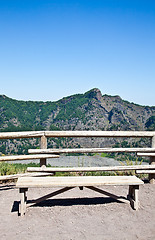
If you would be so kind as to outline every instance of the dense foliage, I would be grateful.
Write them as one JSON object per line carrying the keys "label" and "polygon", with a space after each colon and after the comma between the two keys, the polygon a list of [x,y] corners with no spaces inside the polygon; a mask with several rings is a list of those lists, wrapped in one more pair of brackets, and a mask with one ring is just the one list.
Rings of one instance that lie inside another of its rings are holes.
{"label": "dense foliage", "polygon": [[[12,99],[3,95],[0,96],[0,131],[11,132],[11,131],[54,130],[54,131],[61,130],[135,130],[155,130],[155,107],[142,106],[122,100],[119,96],[114,96],[102,95],[99,89],[93,89],[83,94],[78,94],[64,98],[56,102],[26,101],[20,101]],[[0,141],[0,151],[4,154],[8,153],[15,154],[27,153],[27,149],[40,146],[38,140],[24,140],[20,139],[18,140],[8,140]],[[89,145],[90,147],[90,142],[79,140],[81,139],[50,139],[48,142],[48,147],[77,147]],[[111,144],[115,144],[115,142],[108,142],[107,140],[98,142],[97,143],[96,138],[93,142],[96,147]]]}

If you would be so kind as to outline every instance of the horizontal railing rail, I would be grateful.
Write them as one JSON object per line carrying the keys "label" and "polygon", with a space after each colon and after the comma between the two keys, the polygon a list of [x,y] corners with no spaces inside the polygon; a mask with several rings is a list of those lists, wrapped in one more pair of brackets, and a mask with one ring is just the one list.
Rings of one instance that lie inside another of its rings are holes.
{"label": "horizontal railing rail", "polygon": [[47,137],[113,137],[111,138],[118,137],[133,137],[137,138],[150,137],[148,138],[155,136],[155,131],[27,131],[25,132],[0,132],[0,139],[5,139],[24,138],[36,138],[44,136]]}
{"label": "horizontal railing rail", "polygon": [[77,148],[71,149],[73,148],[55,149],[52,148],[48,149],[30,149],[29,148],[28,153],[37,154],[35,153],[42,154],[54,154],[71,153],[118,153],[123,152],[121,153],[127,152],[129,153],[134,152],[136,153],[141,152],[150,153],[155,152],[155,148]]}
{"label": "horizontal railing rail", "polygon": [[0,139],[8,139],[23,138],[37,138],[45,135],[45,132],[43,131],[28,131],[26,132],[0,132]]}
{"label": "horizontal railing rail", "polygon": [[152,131],[46,131],[45,134],[46,137],[151,137],[155,136],[155,130],[154,132]]}
{"label": "horizontal railing rail", "polygon": [[[150,157],[150,165],[155,164],[155,158],[154,154],[151,154],[155,152],[155,131],[24,131],[22,132],[0,132],[0,139],[9,139],[30,138],[40,138],[40,150],[29,150],[29,153],[36,153],[43,154],[47,153],[54,154],[59,153],[57,154],[66,153],[83,153],[87,152],[87,153],[91,152],[95,153],[96,152],[135,152],[135,153],[139,152],[139,156],[140,156],[140,152],[149,157]],[[88,137],[117,138],[151,138],[152,143],[150,148],[91,148],[63,149],[51,149],[48,153],[47,144],[47,139],[51,137],[53,138],[72,137],[78,138],[83,137],[89,138]],[[46,155],[45,155],[41,157],[40,158],[40,166],[46,165]],[[154,182],[155,180],[155,174],[150,173],[149,176],[150,181]],[[12,159],[16,160],[21,157],[20,156],[18,157],[13,157]],[[31,156],[26,159],[31,159],[33,157]],[[23,155],[23,160],[27,158]],[[144,152],[148,152],[149,154],[144,154]],[[3,159],[1,158],[2,160],[7,159],[7,157]],[[22,159],[22,155],[21,158]]]}

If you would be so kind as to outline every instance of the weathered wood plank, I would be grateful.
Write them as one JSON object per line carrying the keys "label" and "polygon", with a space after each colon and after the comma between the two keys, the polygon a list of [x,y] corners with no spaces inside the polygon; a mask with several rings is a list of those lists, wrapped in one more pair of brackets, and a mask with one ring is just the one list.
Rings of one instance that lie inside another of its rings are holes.
{"label": "weathered wood plank", "polygon": [[25,132],[0,132],[0,139],[4,139],[23,138],[29,138],[45,136],[48,137],[151,137],[155,136],[155,131],[27,131]]}
{"label": "weathered wood plank", "polygon": [[114,166],[96,167],[63,167],[32,167],[28,167],[27,170],[29,172],[88,172],[105,171],[123,171],[141,169],[147,170],[148,169],[155,169],[155,166],[151,165],[133,165],[127,166],[127,165],[125,166]]}
{"label": "weathered wood plank", "polygon": [[84,186],[88,186],[115,185],[136,185],[143,184],[143,181],[142,181],[135,176],[82,176],[74,177],[76,176],[71,176],[69,177],[38,177],[40,178],[34,177],[30,177],[18,178],[18,180],[16,186],[18,188],[23,188],[44,187],[42,188],[51,187],[61,187],[68,186],[66,187]]}
{"label": "weathered wood plank", "polygon": [[139,174],[155,174],[155,170],[151,169],[153,170],[136,170],[136,173]]}
{"label": "weathered wood plank", "polygon": [[[151,184],[155,184],[155,174],[154,173],[150,173],[149,176],[149,180]],[[155,165],[155,156],[150,156],[150,163],[151,165]],[[152,139],[152,148],[155,148],[155,136],[153,136]]]}
{"label": "weathered wood plank", "polygon": [[145,153],[143,152],[139,152],[138,151],[137,156],[141,156],[152,157],[154,156],[155,158],[155,152],[147,153],[149,152]]}
{"label": "weathered wood plank", "polygon": [[138,210],[140,203],[139,205],[138,195],[139,189],[139,185],[133,185],[131,186],[130,184],[129,189],[129,191],[128,198],[132,207],[134,208],[132,209]]}
{"label": "weathered wood plank", "polygon": [[155,131],[45,131],[45,136],[50,137],[153,137],[155,135]]}
{"label": "weathered wood plank", "polygon": [[120,201],[124,203],[129,203],[129,201],[128,200],[116,195],[110,193],[106,191],[92,186],[87,186],[89,187],[85,187],[87,188],[97,192],[108,196],[118,201]]}
{"label": "weathered wood plank", "polygon": [[21,201],[20,199],[19,209],[19,213],[22,217],[25,213],[26,211],[26,201],[27,197],[26,196],[26,191],[29,189],[25,188],[27,189],[22,188],[24,189],[19,189],[20,195]]}
{"label": "weathered wood plank", "polygon": [[40,137],[44,135],[44,131],[28,131],[26,132],[0,132],[0,139],[6,139],[21,138],[31,138]]}
{"label": "weathered wood plank", "polygon": [[106,152],[104,153],[119,152],[154,152],[155,150],[155,148],[81,148],[69,149],[71,148],[63,149],[55,149],[51,148],[53,149],[30,149],[29,148],[28,153],[37,153],[41,154],[43,153],[47,154],[52,153],[56,154],[67,153],[101,153]]}
{"label": "weathered wood plank", "polygon": [[0,161],[9,161],[24,160],[31,160],[35,159],[48,158],[59,158],[59,155],[49,154],[36,154],[34,155],[20,155],[6,156],[0,157]]}
{"label": "weathered wood plank", "polygon": [[[47,149],[47,137],[43,136],[42,136],[40,140],[40,145],[41,149]],[[40,158],[40,166],[46,166],[46,157],[44,158]]]}
{"label": "weathered wood plank", "polygon": [[31,203],[27,204],[27,207],[31,207],[32,205],[37,204],[47,199],[55,196],[62,193],[67,191],[75,187],[66,187],[64,188],[51,193],[39,198],[32,201]]}
{"label": "weathered wood plank", "polygon": [[34,172],[36,173],[26,173],[18,174],[8,175],[0,176],[0,181],[4,181],[9,180],[18,179],[20,177],[34,177],[49,176],[53,176],[53,174],[51,173],[44,173],[42,172],[38,173]]}

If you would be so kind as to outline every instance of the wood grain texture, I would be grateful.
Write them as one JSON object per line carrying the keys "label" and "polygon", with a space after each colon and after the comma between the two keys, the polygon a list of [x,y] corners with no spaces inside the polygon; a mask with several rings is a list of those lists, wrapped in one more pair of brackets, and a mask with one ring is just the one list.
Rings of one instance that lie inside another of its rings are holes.
{"label": "wood grain texture", "polygon": [[24,160],[31,160],[43,158],[59,158],[59,155],[49,154],[36,154],[34,155],[18,155],[14,156],[16,155],[10,156],[6,156],[0,157],[0,161],[9,161]]}
{"label": "wood grain texture", "polygon": [[51,153],[55,154],[70,153],[101,153],[106,152],[104,153],[119,152],[154,152],[155,150],[155,148],[76,148],[72,149],[68,148],[60,149],[55,149],[51,148],[53,149],[30,149],[29,148],[28,153],[32,154],[37,153],[41,154],[42,153],[47,154]]}
{"label": "wood grain texture", "polygon": [[151,137],[155,136],[155,131],[30,131],[24,132],[24,131],[22,132],[0,132],[0,139],[4,139],[23,138],[32,138],[44,136],[49,137]]}
{"label": "wood grain texture", "polygon": [[65,187],[85,186],[92,186],[111,185],[139,185],[144,183],[140,179],[135,176],[80,176],[78,177],[72,176],[69,177],[29,177],[19,178],[16,185],[17,188],[31,188],[44,187],[42,188],[51,187],[62,187],[67,186]]}
{"label": "wood grain texture", "polygon": [[53,176],[53,174],[51,173],[44,173],[42,172],[38,173],[34,172],[36,173],[26,173],[18,174],[8,175],[0,176],[0,181],[4,181],[8,180],[17,179],[20,177],[34,177],[49,176]]}
{"label": "wood grain texture", "polygon": [[27,170],[29,172],[88,172],[105,171],[121,171],[134,170],[138,169],[140,170],[155,169],[155,166],[151,165],[131,165],[129,166],[114,166],[96,167],[63,167],[32,167],[28,167]]}
{"label": "wood grain texture", "polygon": [[33,138],[33,137],[35,138],[40,137],[45,135],[44,131],[28,131],[26,132],[0,132],[0,139],[6,139],[21,138]]}
{"label": "wood grain texture", "polygon": [[[42,136],[40,140],[40,145],[41,149],[47,149],[47,137],[43,136]],[[46,166],[46,157],[44,158],[40,158],[40,166]]]}
{"label": "wood grain texture", "polygon": [[45,131],[45,136],[50,137],[151,137],[155,136],[155,131]]}

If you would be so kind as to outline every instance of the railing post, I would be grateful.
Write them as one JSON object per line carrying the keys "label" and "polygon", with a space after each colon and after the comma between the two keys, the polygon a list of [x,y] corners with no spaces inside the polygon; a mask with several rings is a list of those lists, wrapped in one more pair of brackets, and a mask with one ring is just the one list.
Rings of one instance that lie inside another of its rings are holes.
{"label": "railing post", "polygon": [[[46,136],[43,135],[41,138],[40,143],[40,148],[43,149],[47,149],[47,140]],[[42,165],[46,166],[46,158],[42,158],[44,159],[40,159],[40,166],[44,166]]]}
{"label": "railing post", "polygon": [[[151,184],[155,184],[155,174],[153,173],[154,174],[149,174],[149,180]],[[150,157],[150,162],[151,166],[153,164],[155,164],[155,157]],[[152,148],[155,148],[155,136],[153,136],[152,139]]]}

